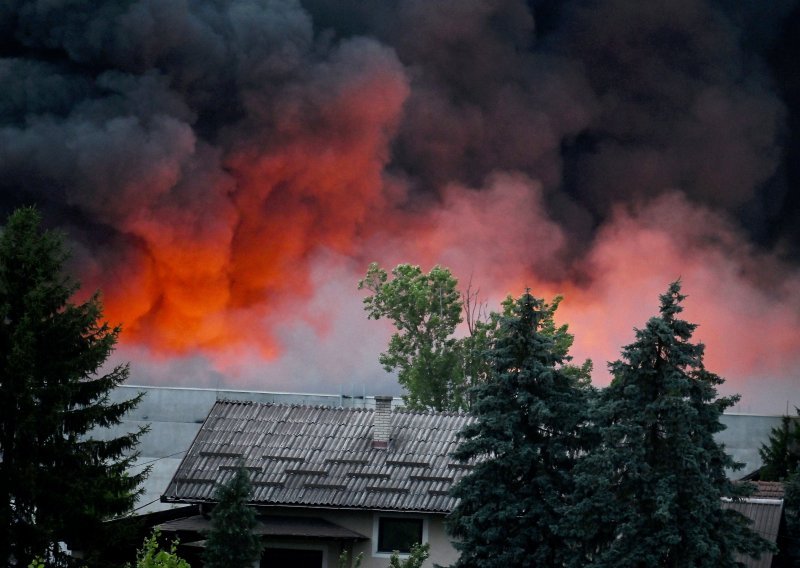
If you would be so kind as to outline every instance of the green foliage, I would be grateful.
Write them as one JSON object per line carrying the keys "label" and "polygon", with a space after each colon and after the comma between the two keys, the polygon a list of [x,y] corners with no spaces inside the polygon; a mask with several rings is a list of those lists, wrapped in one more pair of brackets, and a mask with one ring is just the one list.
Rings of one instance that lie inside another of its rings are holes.
{"label": "green foliage", "polygon": [[112,439],[91,436],[92,429],[118,425],[123,415],[137,405],[139,398],[119,403],[111,403],[107,394],[127,379],[128,366],[117,366],[105,374],[98,374],[114,347],[120,330],[102,321],[102,307],[97,293],[79,305],[70,301],[79,286],[61,272],[67,258],[60,236],[41,230],[39,212],[31,208],[15,211],[9,218],[0,237],[0,451],[3,457],[0,463],[0,562],[14,556],[19,565],[26,566],[38,555],[43,555],[51,566],[68,562],[58,543],[62,541],[87,552],[91,563],[98,548],[114,541],[104,520],[130,511],[146,471],[130,476],[126,472],[136,457],[134,450],[144,430]]}
{"label": "green foliage", "polygon": [[506,315],[500,318],[495,340],[487,358],[490,370],[488,380],[475,388],[475,403],[472,409],[478,420],[461,431],[462,442],[453,456],[461,461],[475,463],[475,467],[451,492],[460,501],[449,518],[448,528],[461,554],[456,567],[505,568],[558,565],[567,548],[558,531],[565,496],[571,492],[571,471],[579,453],[587,448],[581,434],[590,387],[578,377],[564,371],[561,365],[567,355],[564,347],[570,344],[565,327],[557,328],[552,323],[553,308],[527,293],[505,310]]}
{"label": "green foliage", "polygon": [[[397,371],[399,383],[406,389],[405,403],[410,409],[465,410],[471,407],[475,394],[469,389],[484,382],[490,371],[486,354],[495,338],[502,314],[494,313],[485,314],[469,287],[463,295],[458,292],[456,280],[448,269],[436,265],[427,275],[417,266],[402,263],[392,270],[391,276],[373,262],[358,287],[372,292],[363,301],[370,320],[385,318],[391,321],[397,331],[391,338],[387,351],[381,354],[380,361],[388,372]],[[556,352],[560,354],[566,371],[588,383],[591,367],[591,360],[579,367],[570,365],[567,353],[573,340],[565,325],[556,326],[553,317],[560,301],[560,296],[550,305],[543,305],[542,331],[554,339]],[[462,312],[465,316],[469,335],[461,338],[455,337],[456,327],[463,322]],[[504,303],[504,311],[511,310],[514,302],[510,296]]]}
{"label": "green foliage", "polygon": [[796,469],[793,474],[788,477],[785,482],[784,508],[785,516],[786,528],[783,540],[779,542],[779,545],[781,557],[785,559],[784,565],[789,566],[800,566],[800,469]]}
{"label": "green foliage", "polygon": [[400,384],[406,389],[405,403],[410,408],[458,409],[464,405],[464,383],[459,361],[459,346],[453,335],[457,326],[462,320],[461,314],[462,306],[456,280],[447,269],[436,266],[427,275],[417,266],[402,264],[393,269],[391,281],[385,271],[374,262],[369,268],[365,278],[359,282],[358,288],[370,290],[372,294],[364,299],[364,306],[370,319],[388,318],[398,331],[391,338],[387,351],[380,355],[380,362],[387,371],[397,371]]}
{"label": "green foliage", "polygon": [[247,470],[240,464],[228,482],[217,487],[215,494],[217,504],[211,513],[211,529],[206,542],[206,548],[203,558],[205,568],[239,568],[250,565],[259,557],[262,547],[258,537],[252,533],[257,522],[255,511],[248,505],[251,489],[251,484]]}
{"label": "green foliage", "polygon": [[[759,451],[763,464],[759,472],[759,479],[766,481],[783,481],[796,471],[800,465],[800,419],[784,416],[779,427],[772,429],[768,444],[764,444]],[[800,415],[800,409],[795,411]]]}
{"label": "green foliage", "polygon": [[596,428],[601,444],[583,457],[576,467],[574,502],[562,524],[564,535],[573,538],[571,566],[594,567],[686,566],[715,568],[739,566],[733,556],[738,552],[753,556],[769,548],[769,544],[749,528],[747,519],[735,511],[721,508],[722,498],[737,498],[749,488],[734,485],[727,477],[725,469],[737,466],[713,436],[723,428],[719,417],[738,397],[717,398],[716,387],[724,381],[703,366],[703,345],[690,342],[695,326],[678,318],[682,308],[679,282],[674,282],[661,298],[660,315],[649,320],[643,330],[636,330],[636,341],[624,348],[621,359],[609,365],[614,379],[591,406],[589,419]]}
{"label": "green foliage", "polygon": [[28,565],[28,568],[45,568],[46,566],[44,560],[39,556],[35,556]]}
{"label": "green foliage", "polygon": [[[177,538],[170,543],[170,547],[168,551],[163,550],[159,548],[158,540],[160,536],[160,530],[154,529],[150,536],[145,539],[141,548],[137,553],[137,560],[135,568],[190,568],[189,563],[177,555],[177,547],[179,542]],[[129,568],[128,564],[125,568]]]}
{"label": "green foliage", "polygon": [[354,557],[352,563],[350,561],[350,556],[348,551],[344,549],[338,558],[338,568],[358,568],[360,567],[363,557],[363,552]]}
{"label": "green foliage", "polygon": [[414,544],[411,549],[408,557],[402,560],[401,560],[397,551],[392,554],[390,558],[390,568],[421,568],[423,563],[429,556],[430,545],[428,543],[424,544]]}

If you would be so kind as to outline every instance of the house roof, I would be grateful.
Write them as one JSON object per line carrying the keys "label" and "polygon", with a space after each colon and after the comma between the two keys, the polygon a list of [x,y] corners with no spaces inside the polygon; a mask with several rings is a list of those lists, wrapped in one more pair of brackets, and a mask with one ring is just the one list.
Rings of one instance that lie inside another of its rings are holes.
{"label": "house roof", "polygon": [[395,410],[391,415],[390,443],[387,449],[372,448],[373,410],[228,401],[218,401],[213,407],[162,497],[163,502],[212,502],[216,483],[224,483],[232,476],[240,460],[250,472],[253,487],[251,503],[257,505],[301,506],[448,513],[457,501],[448,495],[449,489],[472,467],[450,458],[458,443],[456,434],[475,418],[464,414]]}
{"label": "house roof", "polygon": [[785,494],[784,483],[777,481],[753,481],[752,484],[756,486],[756,489],[751,497],[756,498],[760,498],[783,499]]}
{"label": "house roof", "polygon": [[[777,542],[783,510],[784,485],[779,482],[772,482],[756,481],[751,483],[757,486],[752,496],[738,501],[723,501],[723,508],[736,510],[751,520],[750,528],[764,538],[773,543]],[[773,553],[763,553],[758,560],[740,555],[736,559],[747,568],[768,568],[772,567]]]}

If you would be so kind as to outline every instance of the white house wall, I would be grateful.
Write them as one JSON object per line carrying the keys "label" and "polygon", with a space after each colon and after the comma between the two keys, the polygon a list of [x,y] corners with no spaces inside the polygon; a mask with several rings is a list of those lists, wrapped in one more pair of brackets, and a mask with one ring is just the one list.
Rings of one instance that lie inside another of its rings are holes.
{"label": "white house wall", "polygon": [[[268,508],[273,514],[318,517],[369,537],[370,541],[357,542],[352,549],[351,559],[359,554],[363,554],[360,568],[386,568],[389,563],[388,555],[374,553],[372,540],[376,517],[385,514],[371,512],[347,510],[305,509],[282,507]],[[422,517],[426,520],[426,540],[431,546],[431,555],[423,565],[423,568],[432,568],[436,565],[445,566],[452,565],[457,559],[457,555],[444,528],[444,519],[443,515],[419,514],[407,514],[403,516]],[[338,568],[338,558],[342,551],[341,544],[334,542],[323,542],[311,539],[298,539],[284,540],[276,539],[267,546],[282,548],[305,548],[325,551],[325,568]],[[384,513],[388,515],[399,516],[393,513]]]}

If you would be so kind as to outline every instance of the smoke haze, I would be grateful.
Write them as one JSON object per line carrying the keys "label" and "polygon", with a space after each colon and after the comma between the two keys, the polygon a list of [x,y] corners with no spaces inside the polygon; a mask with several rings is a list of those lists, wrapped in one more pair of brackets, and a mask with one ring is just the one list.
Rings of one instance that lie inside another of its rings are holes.
{"label": "smoke haze", "polygon": [[707,345],[706,366],[728,379],[723,391],[743,393],[740,411],[780,413],[800,403],[800,83],[796,68],[800,47],[800,5],[795,0],[771,3],[700,0],[529,0],[395,0],[373,4],[348,0],[118,0],[103,2],[2,0],[0,27],[0,209],[36,203],[50,225],[66,232],[84,291],[103,289],[108,320],[124,324],[118,358],[132,360],[133,383],[335,392],[341,390],[398,391],[376,361],[391,331],[382,322],[366,321],[356,284],[370,262],[448,265],[464,284],[471,279],[491,305],[530,286],[537,296],[565,295],[558,316],[576,336],[574,356],[594,359],[596,384],[608,382],[605,365],[657,309],[657,296],[678,276],[685,286],[687,319],[700,324],[696,336]]}

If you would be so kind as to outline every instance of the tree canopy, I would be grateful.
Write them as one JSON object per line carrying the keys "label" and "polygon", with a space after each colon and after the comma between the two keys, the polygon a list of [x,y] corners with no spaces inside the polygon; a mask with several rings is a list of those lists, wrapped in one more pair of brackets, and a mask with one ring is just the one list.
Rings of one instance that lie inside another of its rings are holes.
{"label": "tree canopy", "polygon": [[[769,437],[768,443],[762,445],[759,451],[763,464],[759,472],[759,479],[767,481],[783,481],[795,473],[800,465],[800,419],[783,415],[780,426],[773,428]],[[800,410],[796,410],[799,416]]]}
{"label": "tree canopy", "polygon": [[690,342],[696,326],[679,318],[684,297],[677,281],[661,297],[659,315],[650,319],[642,330],[636,330],[636,341],[624,348],[621,359],[609,365],[614,379],[591,406],[589,418],[598,433],[600,444],[584,456],[576,466],[574,503],[562,526],[566,536],[573,537],[573,566],[614,567],[737,567],[736,554],[754,555],[768,549],[769,544],[749,528],[749,521],[736,511],[722,508],[722,498],[739,498],[748,487],[731,483],[725,472],[738,466],[712,436],[723,428],[719,418],[739,397],[718,397],[716,387],[724,381],[703,367],[704,345]]}
{"label": "tree canopy", "polygon": [[453,335],[458,324],[462,322],[462,307],[456,280],[449,270],[436,266],[427,275],[417,266],[402,264],[393,269],[391,281],[385,271],[374,262],[369,268],[365,278],[359,282],[359,289],[365,288],[373,293],[364,299],[364,307],[371,319],[388,318],[398,330],[391,338],[387,351],[381,354],[380,361],[387,371],[397,371],[399,383],[406,389],[405,403],[411,408],[456,409],[464,405],[465,381],[459,359],[459,345]]}
{"label": "tree canopy", "polygon": [[108,542],[107,527],[101,521],[130,511],[147,470],[132,474],[127,471],[136,456],[134,451],[143,430],[111,439],[93,435],[93,429],[116,425],[138,402],[139,398],[117,403],[109,401],[108,393],[127,379],[128,365],[117,366],[105,373],[99,372],[115,346],[120,329],[104,322],[98,293],[81,303],[70,302],[79,285],[62,272],[66,256],[60,235],[41,230],[40,214],[33,208],[18,209],[9,217],[0,237],[0,451],[2,455],[0,462],[0,563],[26,565],[37,555],[56,565],[67,562],[60,543],[89,550]]}
{"label": "tree canopy", "polygon": [[462,441],[453,457],[474,465],[474,470],[454,488],[452,494],[461,500],[449,518],[449,530],[460,553],[457,567],[505,568],[559,565],[566,550],[565,542],[557,531],[566,497],[571,491],[571,472],[578,454],[585,446],[580,434],[590,389],[586,383],[563,369],[564,346],[569,344],[565,328],[553,328],[552,309],[542,301],[527,293],[506,309],[507,314],[499,319],[498,333],[487,357],[490,372],[486,382],[475,387],[475,401],[472,410],[478,420],[461,431]]}
{"label": "tree canopy", "polygon": [[[484,382],[489,373],[487,353],[497,334],[500,317],[513,311],[514,301],[510,296],[503,303],[502,313],[486,313],[469,286],[465,292],[459,292],[457,280],[447,268],[435,265],[426,275],[419,266],[400,264],[391,271],[391,276],[376,263],[372,263],[358,287],[372,293],[364,299],[364,307],[371,319],[389,319],[396,329],[386,350],[379,359],[387,372],[397,371],[399,382],[406,392],[404,399],[407,406],[412,409],[467,410],[477,396],[471,388]],[[553,316],[562,298],[556,298],[550,305],[543,305],[541,331],[553,338],[555,351],[560,354],[565,372],[588,382],[592,366],[588,360],[581,366],[570,365],[567,353],[574,340],[566,325],[556,326]],[[467,334],[457,338],[456,331],[460,323],[466,323]]]}

